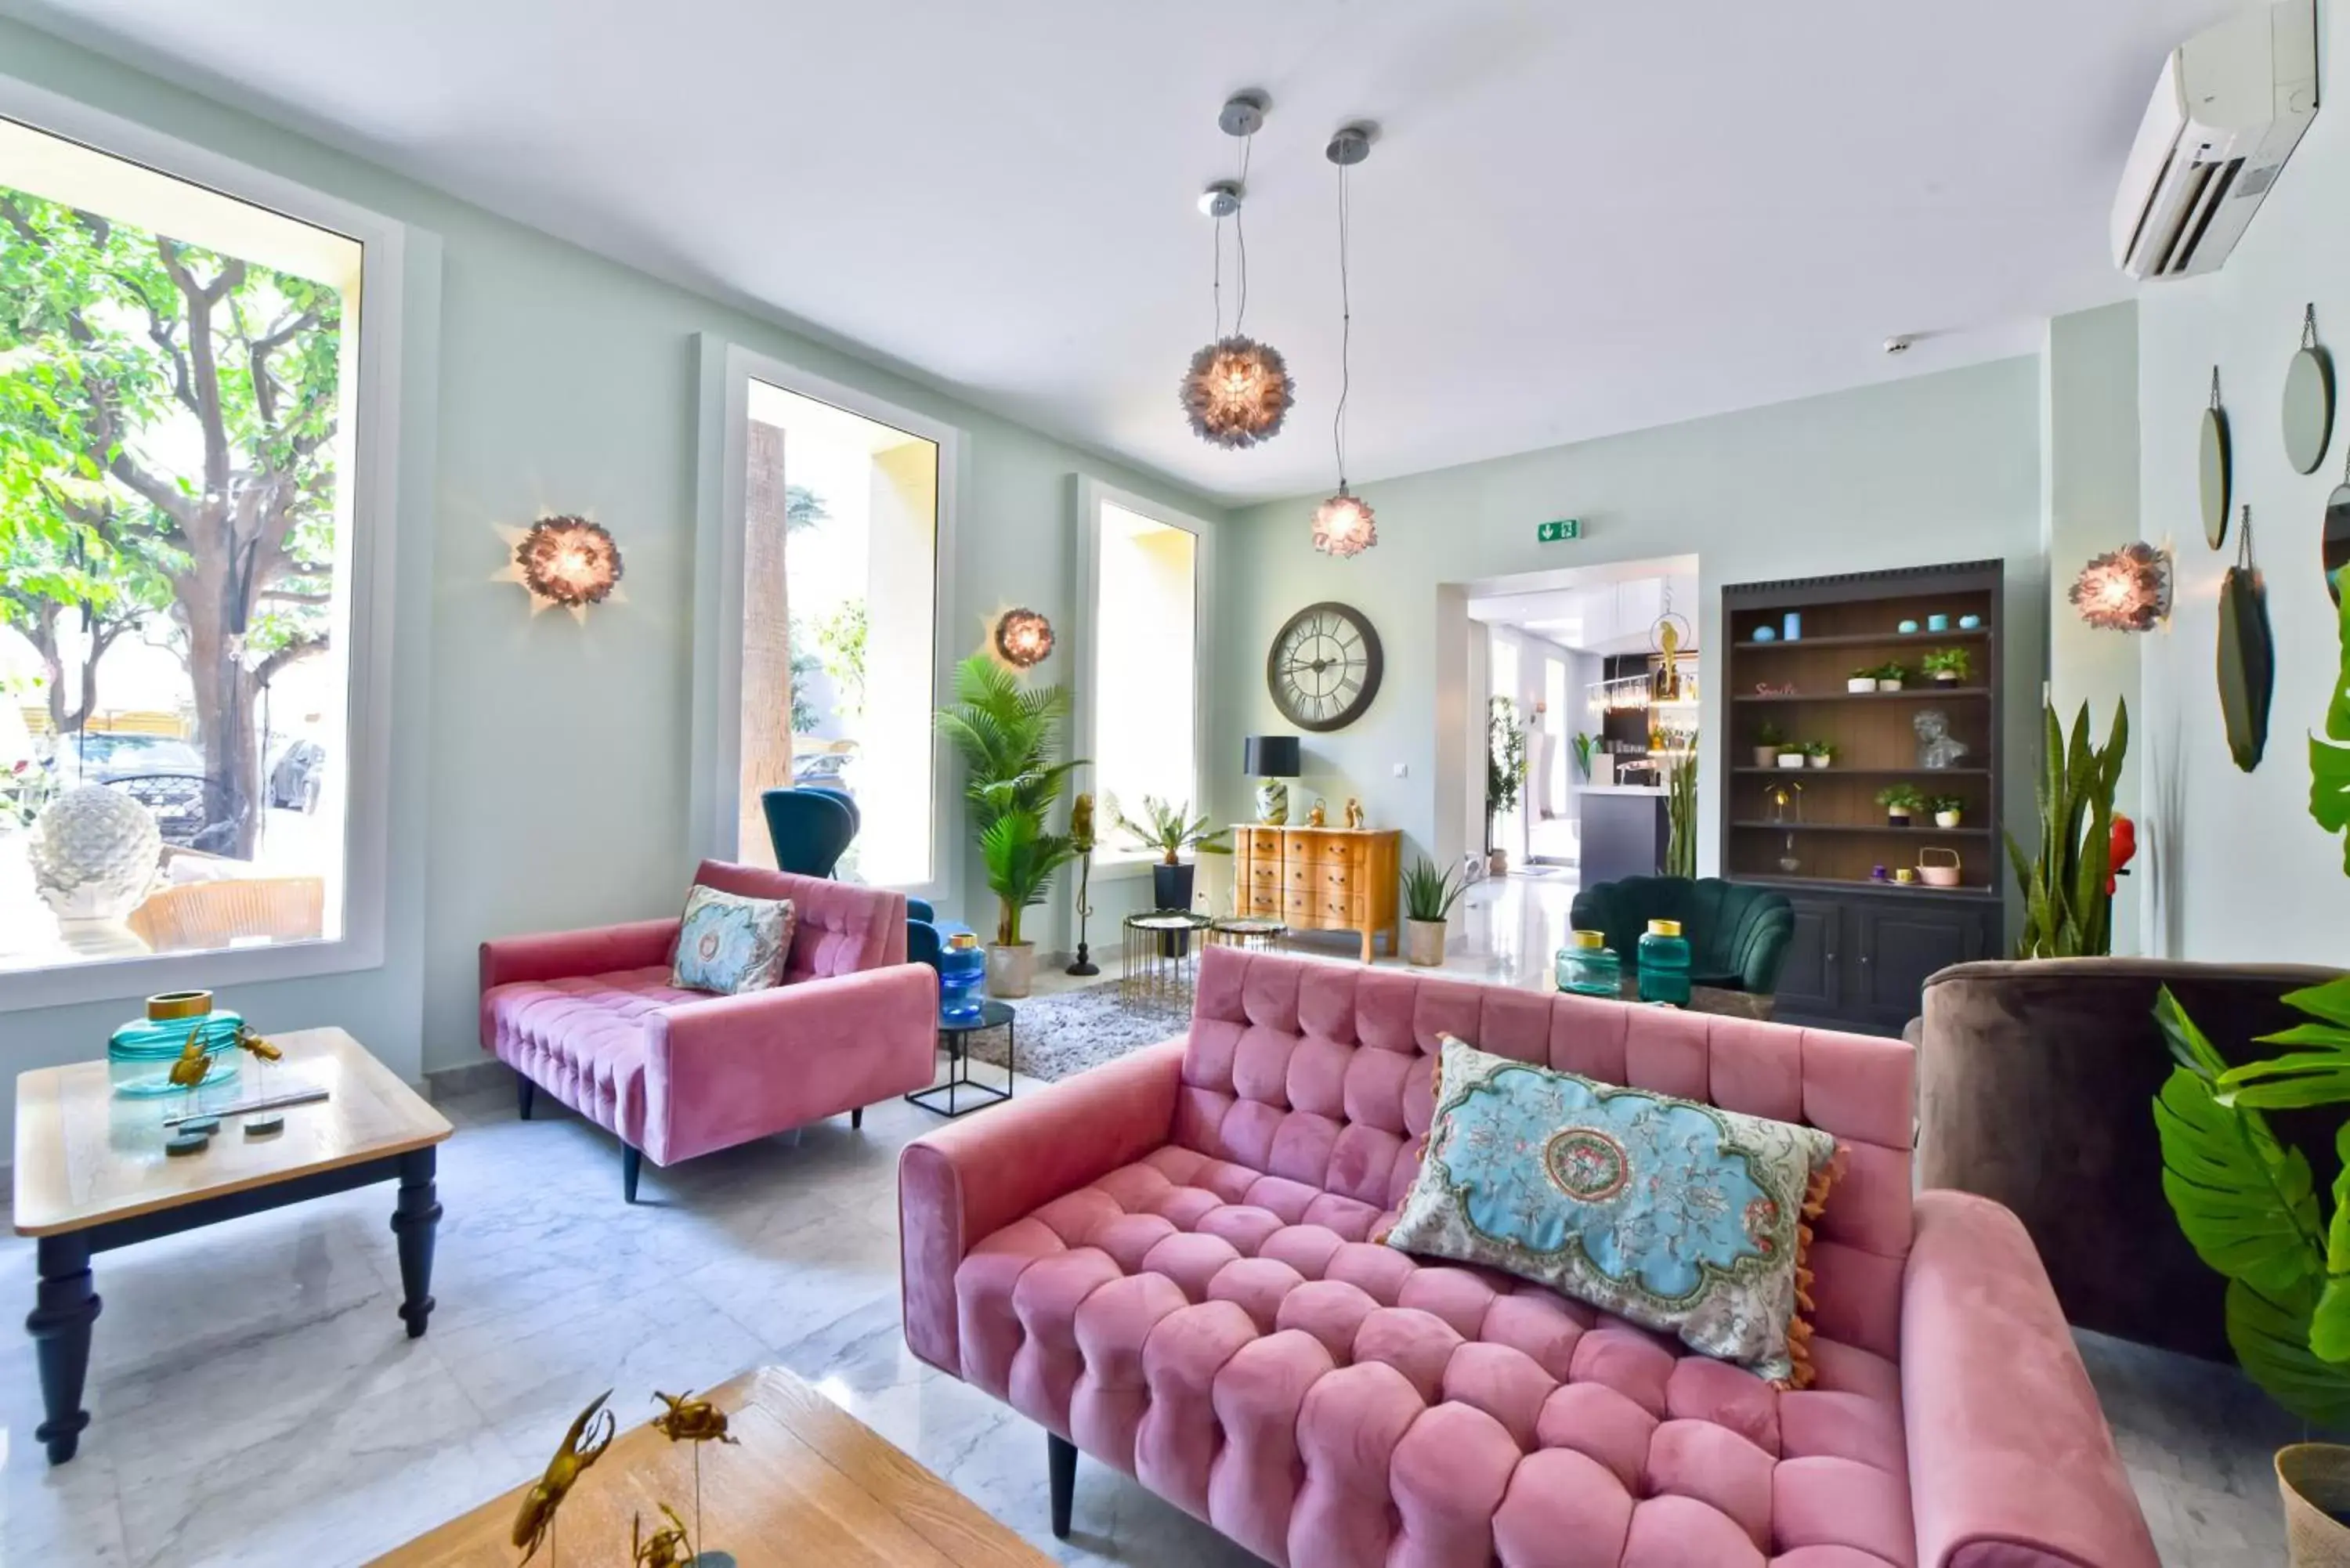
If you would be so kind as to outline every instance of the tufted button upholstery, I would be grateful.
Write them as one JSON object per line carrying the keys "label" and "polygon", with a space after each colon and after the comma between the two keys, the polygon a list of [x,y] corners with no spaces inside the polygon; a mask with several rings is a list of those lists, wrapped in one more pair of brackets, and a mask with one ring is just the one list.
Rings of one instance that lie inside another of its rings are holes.
{"label": "tufted button upholstery", "polygon": [[[1846,1036],[1211,950],[1204,957],[1167,1142],[976,1240],[952,1276],[961,1374],[1278,1563],[1457,1563],[1542,1565],[1783,1564],[1783,1568],[1914,1568],[1916,1554],[1898,1355],[1903,1260],[1910,1241],[1908,1051]],[[1679,1343],[1496,1272],[1419,1262],[1375,1241],[1416,1176],[1435,1100],[1433,1053],[1445,1032],[1499,1054],[1830,1130],[1846,1147],[1849,1169],[1815,1228],[1815,1386],[1783,1393],[1743,1369],[1685,1352]]]}

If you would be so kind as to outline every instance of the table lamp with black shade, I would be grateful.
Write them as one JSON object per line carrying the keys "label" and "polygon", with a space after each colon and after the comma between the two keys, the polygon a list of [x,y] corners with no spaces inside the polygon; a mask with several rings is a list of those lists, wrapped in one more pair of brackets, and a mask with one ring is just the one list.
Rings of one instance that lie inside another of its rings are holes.
{"label": "table lamp with black shade", "polygon": [[1256,794],[1258,823],[1266,826],[1281,826],[1288,822],[1289,793],[1285,781],[1300,775],[1300,741],[1295,735],[1257,735],[1244,738],[1244,774],[1260,780]]}

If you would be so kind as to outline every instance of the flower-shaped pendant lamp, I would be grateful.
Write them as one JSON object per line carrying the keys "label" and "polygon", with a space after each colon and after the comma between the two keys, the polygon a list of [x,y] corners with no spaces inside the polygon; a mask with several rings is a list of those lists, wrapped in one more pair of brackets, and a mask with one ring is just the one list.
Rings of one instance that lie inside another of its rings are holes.
{"label": "flower-shaped pendant lamp", "polygon": [[[1294,383],[1280,351],[1243,333],[1247,295],[1246,250],[1241,214],[1252,137],[1264,120],[1264,99],[1246,92],[1229,100],[1219,116],[1220,128],[1242,141],[1239,176],[1210,184],[1200,199],[1200,209],[1216,221],[1213,292],[1215,310],[1212,339],[1194,353],[1179,387],[1179,398],[1193,433],[1211,444],[1232,450],[1247,449],[1279,432],[1295,396]],[[1224,332],[1221,312],[1222,233],[1225,218],[1232,219],[1240,263],[1239,306],[1231,333]]]}
{"label": "flower-shaped pendant lamp", "polygon": [[1340,558],[1352,557],[1378,543],[1376,514],[1368,504],[1350,492],[1345,473],[1345,421],[1350,386],[1351,310],[1348,285],[1348,234],[1347,170],[1368,156],[1373,128],[1358,123],[1342,128],[1326,146],[1326,155],[1338,170],[1338,251],[1342,318],[1341,389],[1333,422],[1333,435],[1338,478],[1336,492],[1318,504],[1313,515],[1312,544],[1317,551]]}

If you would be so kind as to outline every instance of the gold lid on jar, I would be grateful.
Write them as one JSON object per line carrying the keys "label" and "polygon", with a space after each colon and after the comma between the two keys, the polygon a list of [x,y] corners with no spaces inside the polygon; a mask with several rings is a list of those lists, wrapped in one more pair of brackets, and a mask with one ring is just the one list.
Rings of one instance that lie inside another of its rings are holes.
{"label": "gold lid on jar", "polygon": [[960,930],[949,934],[947,947],[954,950],[969,950],[975,948],[979,945],[976,934],[966,930]]}
{"label": "gold lid on jar", "polygon": [[1677,938],[1682,935],[1681,922],[1676,919],[1652,919],[1648,923],[1648,934],[1659,937]]}
{"label": "gold lid on jar", "polygon": [[193,990],[160,993],[148,997],[145,1006],[147,1018],[151,1021],[167,1021],[202,1016],[213,1011],[213,994],[209,991]]}
{"label": "gold lid on jar", "polygon": [[1605,948],[1605,932],[1597,930],[1576,929],[1571,932],[1571,947],[1580,950],[1596,950]]}

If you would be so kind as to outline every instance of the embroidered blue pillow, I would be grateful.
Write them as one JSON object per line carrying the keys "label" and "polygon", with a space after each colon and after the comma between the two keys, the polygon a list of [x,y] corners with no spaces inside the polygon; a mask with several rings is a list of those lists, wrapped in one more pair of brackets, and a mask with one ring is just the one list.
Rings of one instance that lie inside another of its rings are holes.
{"label": "embroidered blue pillow", "polygon": [[674,987],[730,994],[772,987],[780,981],[795,924],[795,909],[789,899],[771,900],[743,897],[697,884],[691,889],[684,910],[673,960],[671,982]]}
{"label": "embroidered blue pillow", "polygon": [[1436,1108],[1422,1164],[1386,1242],[1403,1251],[1502,1269],[1647,1326],[1678,1334],[1686,1345],[1794,1387],[1809,1382],[1805,1250],[1809,1228],[1836,1169],[1836,1145],[1828,1133],[1533,1066],[1443,1038]]}

